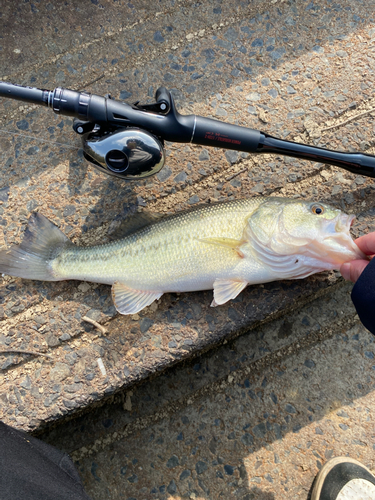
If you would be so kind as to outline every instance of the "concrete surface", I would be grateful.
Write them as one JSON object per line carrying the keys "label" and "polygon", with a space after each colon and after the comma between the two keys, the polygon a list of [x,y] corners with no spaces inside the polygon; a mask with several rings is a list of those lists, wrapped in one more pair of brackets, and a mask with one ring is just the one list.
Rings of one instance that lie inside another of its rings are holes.
{"label": "concrete surface", "polygon": [[[359,326],[348,296],[350,289],[335,273],[324,273],[302,281],[274,283],[247,289],[232,303],[211,310],[211,292],[163,296],[157,304],[129,318],[116,315],[108,287],[74,282],[46,283],[4,278],[0,285],[0,349],[40,350],[53,358],[0,352],[0,418],[12,426],[33,431],[73,453],[93,498],[218,498],[230,495],[240,498],[304,498],[318,466],[331,456],[348,452],[372,466],[372,337]],[[159,84],[171,88],[181,113],[195,113],[262,130],[280,137],[336,149],[357,150],[374,154],[373,84],[375,27],[371,2],[238,1],[82,2],[74,0],[58,4],[46,1],[4,3],[0,17],[0,79],[49,89],[59,85],[132,101],[150,102]],[[129,184],[100,174],[83,160],[79,140],[71,130],[71,121],[38,107],[2,99],[0,103],[0,245],[19,242],[28,217],[36,209],[54,221],[75,243],[86,244],[107,239],[114,220],[143,208],[158,213],[174,212],[198,203],[259,194],[276,194],[325,201],[358,215],[352,234],[357,236],[373,229],[375,186],[373,180],[320,164],[273,156],[255,156],[187,145],[167,144],[167,164],[157,176],[142,182]],[[105,325],[109,333],[104,337],[81,319],[85,314]],[[200,368],[171,366],[205,352]],[[107,374],[101,372],[97,359],[102,359]],[[206,351],[219,344],[225,344],[212,353]],[[74,435],[74,445],[63,437]]]}
{"label": "concrete surface", "polygon": [[359,323],[350,300],[350,285],[341,285],[285,318],[268,323],[182,366],[170,369],[161,376],[114,398],[111,402],[81,417],[42,434],[41,438],[71,454],[93,499],[178,499],[182,498],[201,499],[236,498],[243,499],[306,499],[314,477],[327,459],[335,456],[350,455],[374,470],[374,390],[375,386],[374,339]]}

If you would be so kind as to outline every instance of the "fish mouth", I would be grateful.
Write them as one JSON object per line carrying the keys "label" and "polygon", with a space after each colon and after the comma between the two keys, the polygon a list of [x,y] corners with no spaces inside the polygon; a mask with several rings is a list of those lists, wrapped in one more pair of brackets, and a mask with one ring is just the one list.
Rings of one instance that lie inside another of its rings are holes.
{"label": "fish mouth", "polygon": [[329,221],[325,220],[322,225],[325,235],[327,236],[323,237],[322,243],[327,246],[327,257],[329,256],[333,263],[340,264],[356,259],[362,259],[366,257],[356,244],[353,239],[350,233],[350,229],[353,225],[356,218],[355,215],[349,215],[341,213],[333,219]]}
{"label": "fish mouth", "polygon": [[332,219],[322,219],[320,229],[324,235],[324,239],[332,237],[339,237],[343,235],[349,236],[351,239],[350,230],[357,216],[353,215],[349,215],[341,213]]}
{"label": "fish mouth", "polygon": [[346,232],[350,235],[350,229],[354,223],[356,216],[354,215],[341,214],[336,217],[332,220],[338,219],[337,220],[335,224],[335,231],[339,233],[342,232]]}

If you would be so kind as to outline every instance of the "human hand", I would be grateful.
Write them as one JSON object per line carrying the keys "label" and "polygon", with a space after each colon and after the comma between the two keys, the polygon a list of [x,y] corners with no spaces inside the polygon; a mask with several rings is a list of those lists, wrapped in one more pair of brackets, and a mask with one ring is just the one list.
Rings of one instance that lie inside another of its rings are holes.
{"label": "human hand", "polygon": [[[359,277],[369,262],[369,260],[362,259],[358,259],[350,262],[345,263],[340,266],[340,271],[344,279],[356,282]],[[360,237],[354,241],[361,251],[365,254],[369,256],[375,256],[375,232],[373,232]]]}

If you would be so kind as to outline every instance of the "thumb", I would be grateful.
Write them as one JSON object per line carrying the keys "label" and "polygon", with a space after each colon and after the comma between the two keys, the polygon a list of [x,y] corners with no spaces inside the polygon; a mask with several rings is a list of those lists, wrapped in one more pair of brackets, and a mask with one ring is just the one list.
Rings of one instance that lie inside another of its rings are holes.
{"label": "thumb", "polygon": [[344,279],[349,280],[355,283],[365,268],[368,264],[368,261],[362,260],[355,260],[350,262],[342,264],[340,268],[340,272]]}

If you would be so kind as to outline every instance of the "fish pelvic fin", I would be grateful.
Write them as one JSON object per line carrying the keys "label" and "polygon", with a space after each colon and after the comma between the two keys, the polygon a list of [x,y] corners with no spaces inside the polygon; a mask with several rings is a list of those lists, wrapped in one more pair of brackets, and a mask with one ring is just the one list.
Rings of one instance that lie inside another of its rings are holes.
{"label": "fish pelvic fin", "polygon": [[62,249],[74,245],[62,232],[59,228],[48,219],[39,213],[34,213],[30,216],[23,240],[20,245],[14,245],[8,250],[0,250],[0,273],[15,277],[19,277],[27,279],[53,281],[57,281],[65,278],[55,276],[50,263],[55,258],[61,253]]}
{"label": "fish pelvic fin", "polygon": [[162,296],[164,292],[147,291],[143,291],[132,289],[119,282],[115,282],[112,286],[112,298],[115,306],[118,312],[123,315],[134,314],[140,311]]}
{"label": "fish pelvic fin", "polygon": [[214,299],[210,307],[221,305],[238,296],[248,284],[249,282],[238,279],[239,280],[221,279],[216,279],[213,286],[214,288]]}

